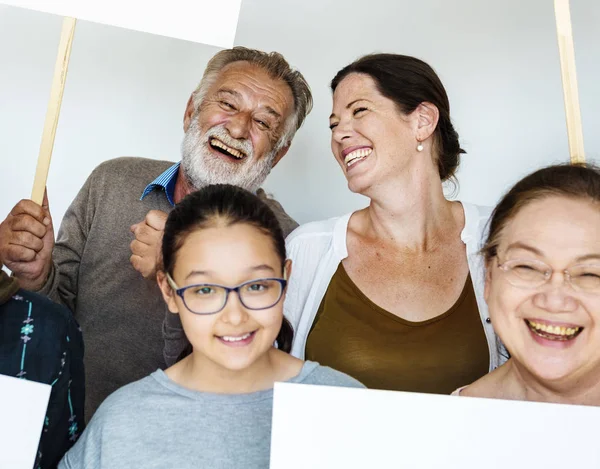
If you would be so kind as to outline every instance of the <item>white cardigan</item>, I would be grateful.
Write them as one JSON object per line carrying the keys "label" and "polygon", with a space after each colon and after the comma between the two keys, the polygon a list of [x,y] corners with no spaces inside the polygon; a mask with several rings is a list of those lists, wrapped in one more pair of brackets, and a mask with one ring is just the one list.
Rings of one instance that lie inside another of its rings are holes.
{"label": "white cardigan", "polygon": [[[307,337],[316,315],[317,311],[331,280],[340,262],[348,256],[346,239],[348,223],[352,212],[342,216],[305,224],[293,231],[286,239],[287,255],[292,261],[292,272],[284,305],[284,314],[291,323],[295,332],[291,354],[304,360]],[[505,350],[494,332],[488,313],[487,305],[484,299],[484,280],[485,276],[483,257],[478,253],[485,239],[487,223],[493,209],[462,202],[465,215],[465,226],[460,236],[466,247],[468,262],[479,311],[488,343],[490,360],[490,371],[499,366],[506,361]]]}

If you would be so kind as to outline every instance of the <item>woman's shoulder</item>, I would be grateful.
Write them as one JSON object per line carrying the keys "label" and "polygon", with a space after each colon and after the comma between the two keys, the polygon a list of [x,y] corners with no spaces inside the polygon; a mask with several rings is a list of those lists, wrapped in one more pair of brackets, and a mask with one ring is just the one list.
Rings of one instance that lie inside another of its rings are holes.
{"label": "woman's shoulder", "polygon": [[461,392],[466,388],[468,387],[468,384],[457,389],[450,394],[453,396],[461,396]]}
{"label": "woman's shoulder", "polygon": [[321,238],[331,238],[338,226],[345,224],[347,227],[347,223],[352,213],[348,213],[343,215],[321,220],[304,223],[290,233],[286,239],[287,244],[293,244],[312,241]]}
{"label": "woman's shoulder", "polygon": [[327,366],[321,366],[318,362],[310,361],[306,361],[298,378],[297,382],[304,384],[308,384],[340,387],[361,388],[367,388],[362,383],[350,376]]}
{"label": "woman's shoulder", "polygon": [[466,201],[461,200],[460,203],[462,204],[465,214],[466,219],[477,223],[486,222],[490,217],[495,207],[492,206],[477,204]]}
{"label": "woman's shoulder", "polygon": [[503,365],[486,374],[472,383],[462,386],[454,391],[451,395],[465,397],[497,398],[501,396],[506,383],[505,382],[509,366]]}
{"label": "woman's shoulder", "polygon": [[489,222],[494,209],[494,207],[483,205],[479,205],[464,201],[460,201],[463,207],[465,218],[465,225],[461,237],[472,249],[479,250],[487,235],[489,227]]}

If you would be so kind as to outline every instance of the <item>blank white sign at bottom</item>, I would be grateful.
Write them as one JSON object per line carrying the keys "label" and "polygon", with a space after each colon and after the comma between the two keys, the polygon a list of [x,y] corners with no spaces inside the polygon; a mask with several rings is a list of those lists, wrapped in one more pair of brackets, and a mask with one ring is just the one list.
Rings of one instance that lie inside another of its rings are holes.
{"label": "blank white sign at bottom", "polygon": [[43,426],[50,394],[52,389],[50,385],[30,381],[0,374],[0,469],[32,469],[34,463]]}
{"label": "blank white sign at bottom", "polygon": [[427,394],[331,387],[286,383],[275,383],[270,469],[357,469],[384,468],[445,469],[574,468],[583,469],[600,468],[600,407],[576,406]]}

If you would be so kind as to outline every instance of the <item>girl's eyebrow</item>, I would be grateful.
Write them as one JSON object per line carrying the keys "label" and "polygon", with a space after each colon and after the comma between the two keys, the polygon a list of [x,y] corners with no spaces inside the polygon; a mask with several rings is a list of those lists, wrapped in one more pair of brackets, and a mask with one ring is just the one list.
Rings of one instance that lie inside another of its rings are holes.
{"label": "girl's eyebrow", "polygon": [[[276,269],[269,265],[265,264],[256,265],[251,267],[247,269],[247,272],[266,271],[273,272],[271,273],[276,273]],[[185,278],[186,282],[190,277],[197,276],[208,276],[215,275],[215,271],[205,270],[192,270]]]}
{"label": "girl's eyebrow", "polygon": [[185,281],[186,280],[193,276],[199,275],[203,275],[207,276],[215,273],[211,271],[193,270],[185,277]]}
{"label": "girl's eyebrow", "polygon": [[252,272],[256,271],[267,270],[273,272],[275,272],[275,269],[272,267],[266,264],[262,264],[260,265],[254,266],[248,269],[248,271]]}

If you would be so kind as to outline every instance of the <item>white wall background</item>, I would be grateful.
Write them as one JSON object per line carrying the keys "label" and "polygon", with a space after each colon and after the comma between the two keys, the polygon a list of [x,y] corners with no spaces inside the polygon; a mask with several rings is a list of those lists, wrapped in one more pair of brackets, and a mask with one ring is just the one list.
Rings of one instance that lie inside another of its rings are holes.
{"label": "white wall background", "polygon": [[[348,191],[345,179],[330,153],[328,121],[332,99],[327,85],[337,70],[361,55],[375,51],[397,52],[419,57],[430,63],[440,75],[450,97],[453,119],[467,153],[460,168],[458,197],[475,203],[494,204],[508,185],[539,166],[569,159],[552,0],[505,0],[501,2],[476,0],[292,0],[243,0],[235,44],[282,52],[308,78],[316,104],[288,154],[269,177],[266,187],[300,223],[330,217],[365,205],[365,199]],[[48,184],[50,204],[56,226],[91,170],[102,161],[123,155],[178,160],[185,104],[216,48],[80,21],[77,27]],[[30,196],[58,44],[62,18],[56,16],[0,5],[0,172],[3,184],[0,200],[0,219],[4,218],[17,201]],[[588,160],[600,159],[600,134],[594,131],[600,122],[600,1],[578,0],[571,3],[585,144]],[[204,20],[198,10],[199,28]]]}

